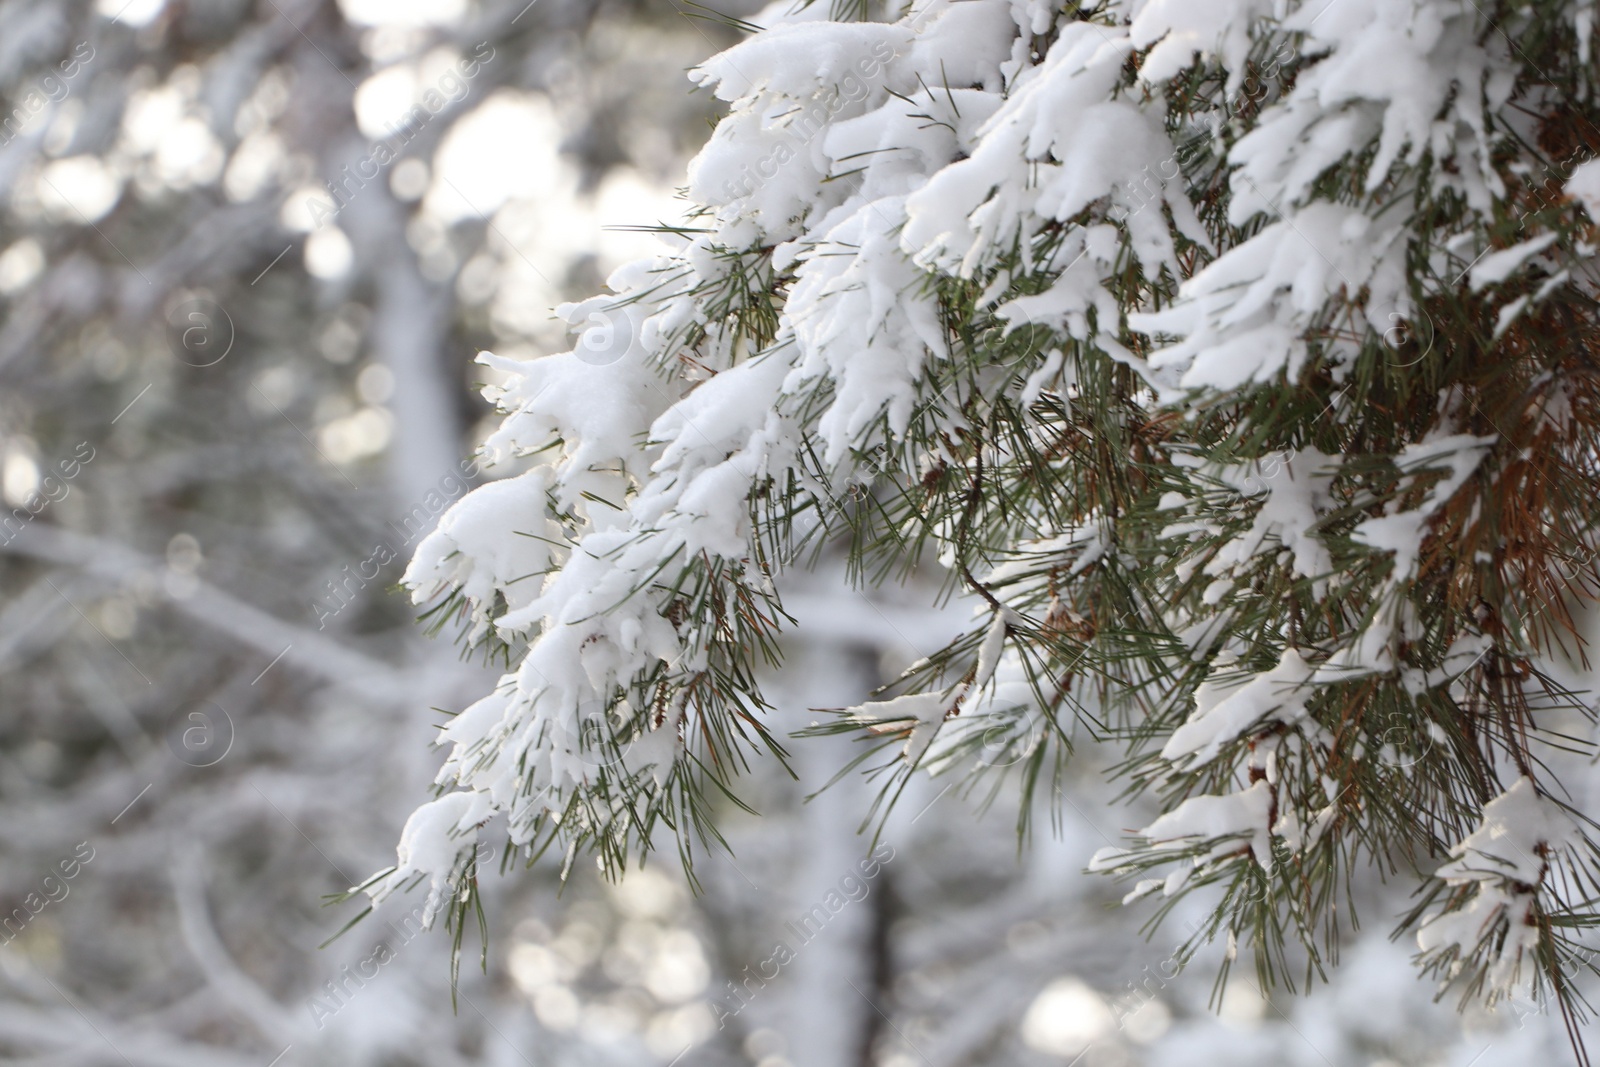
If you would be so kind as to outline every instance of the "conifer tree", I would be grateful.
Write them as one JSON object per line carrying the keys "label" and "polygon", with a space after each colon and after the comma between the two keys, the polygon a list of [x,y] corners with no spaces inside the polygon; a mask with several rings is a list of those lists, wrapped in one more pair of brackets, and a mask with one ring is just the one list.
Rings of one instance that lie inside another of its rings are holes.
{"label": "conifer tree", "polygon": [[1600,858],[1578,786],[1594,747],[1582,652],[1597,571],[1595,288],[1600,131],[1588,0],[1100,0],[921,0],[876,20],[863,4],[776,6],[691,76],[730,107],[687,175],[692,221],[669,231],[671,250],[615,273],[606,294],[560,309],[578,336],[572,352],[520,363],[484,353],[504,421],[481,452],[506,475],[462,499],[419,550],[405,580],[436,626],[459,621],[469,645],[508,664],[499,687],[446,724],[442,794],[407,823],[397,865],[365,886],[376,898],[419,883],[459,922],[473,903],[479,838],[505,839],[507,858],[591,856],[612,875],[674,835],[685,858],[707,841],[751,754],[806,742],[772,735],[756,674],[785,628],[781,575],[842,538],[861,583],[893,582],[934,563],[979,607],[972,630],[868,704],[836,712],[822,729],[853,733],[888,805],[910,774],[1014,774],[1046,804],[1079,736],[1122,745],[1121,778],[1167,812],[1094,866],[1137,878],[1127,902],[1207,891],[1217,910],[1196,938],[1231,937],[1268,983],[1311,981],[1332,961],[1356,879],[1399,876],[1417,883],[1417,907],[1399,921],[1440,990],[1496,1002],[1523,988],[1555,1001],[1576,1036]]}

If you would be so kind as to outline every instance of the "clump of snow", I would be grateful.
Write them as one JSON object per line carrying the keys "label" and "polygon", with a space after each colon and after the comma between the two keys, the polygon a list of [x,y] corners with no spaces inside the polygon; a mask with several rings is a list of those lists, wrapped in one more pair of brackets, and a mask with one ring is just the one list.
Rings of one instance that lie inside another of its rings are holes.
{"label": "clump of snow", "polygon": [[423,926],[431,926],[442,904],[451,894],[454,884],[472,859],[479,826],[493,815],[493,808],[485,794],[463,792],[448,794],[421,807],[411,815],[402,831],[395,868],[368,890],[375,902],[380,902],[396,891],[425,878],[428,884],[428,894],[424,907]]}
{"label": "clump of snow", "polygon": [[1503,282],[1519,270],[1529,261],[1555,243],[1559,235],[1551,233],[1539,236],[1502,250],[1487,254],[1470,269],[1469,278],[1470,286],[1473,292],[1481,291],[1489,286]]}
{"label": "clump of snow", "polygon": [[1269,721],[1291,727],[1299,724],[1307,715],[1306,705],[1312,694],[1310,683],[1316,669],[1302,657],[1299,651],[1291,648],[1285,650],[1277,666],[1266,672],[1251,676],[1241,685],[1236,677],[1227,681],[1207,681],[1198,688],[1195,695],[1196,709],[1190,719],[1173,733],[1162,750],[1163,758],[1174,761],[1187,761],[1190,765],[1208,762],[1216,757],[1224,745],[1237,739],[1247,730]]}
{"label": "clump of snow", "polygon": [[[975,698],[984,691],[1003,664],[1016,668],[1015,658],[1004,656],[1006,639],[1015,617],[1007,612],[997,612],[993,616],[983,639],[970,677],[954,687],[935,692],[905,694],[886,701],[873,701],[847,709],[844,714],[880,733],[908,731],[903,756],[908,763],[915,764],[921,760],[948,719],[962,709],[969,699],[974,701],[966,722],[976,722],[981,731],[991,730],[996,706],[1015,707],[1017,698],[1024,696],[1017,687],[1027,688],[1019,670],[1007,671],[1003,683],[1004,697],[991,696],[987,702],[980,702]],[[937,754],[929,763],[936,766],[942,761]]]}
{"label": "clump of snow", "polygon": [[1417,942],[1424,956],[1451,959],[1446,980],[1460,973],[1469,960],[1481,957],[1487,965],[1487,984],[1492,995],[1511,995],[1532,978],[1524,970],[1541,937],[1533,913],[1553,854],[1578,842],[1580,833],[1572,817],[1538,791],[1530,779],[1522,776],[1507,790],[1484,807],[1479,827],[1451,850],[1454,858],[1439,868],[1434,876],[1453,886],[1474,886],[1474,891],[1463,905],[1428,915],[1417,933]]}
{"label": "clump of snow", "polygon": [[1405,447],[1395,458],[1396,465],[1405,474],[1415,477],[1421,473],[1445,468],[1446,476],[1432,484],[1417,507],[1403,510],[1397,501],[1381,516],[1364,520],[1352,532],[1353,538],[1378,550],[1393,553],[1395,562],[1391,582],[1409,581],[1415,574],[1425,527],[1435,514],[1468,480],[1499,438],[1434,431],[1421,441]]}
{"label": "clump of snow", "polygon": [[1372,293],[1372,307],[1394,305],[1404,302],[1405,229],[1397,221],[1377,222],[1353,208],[1319,201],[1296,213],[1293,218],[1271,224],[1184,283],[1177,303],[1163,311],[1129,315],[1129,327],[1153,335],[1181,336],[1185,339],[1162,347],[1150,356],[1151,367],[1180,369],[1183,388],[1233,390],[1251,383],[1262,384],[1281,374],[1292,380],[1299,376],[1307,355],[1304,337],[1328,301],[1338,293],[1366,286]]}
{"label": "clump of snow", "polygon": [[1575,198],[1582,204],[1592,222],[1600,222],[1600,159],[1591,159],[1581,163],[1573,169],[1564,186],[1566,193]]}
{"label": "clump of snow", "polygon": [[513,610],[531,603],[545,571],[565,554],[560,549],[561,527],[547,516],[548,477],[537,473],[529,477],[490,482],[470,492],[446,511],[435,530],[422,540],[401,582],[413,590],[414,603],[425,603],[444,588],[458,588],[469,603],[473,625],[470,634],[475,639],[488,628],[496,593],[502,593]]}
{"label": "clump of snow", "polygon": [[[1194,859],[1192,868],[1181,868],[1168,877],[1162,888],[1169,897],[1186,883],[1192,873],[1210,864],[1234,862],[1245,853],[1265,870],[1272,866],[1270,815],[1273,803],[1270,785],[1262,779],[1243,791],[1222,795],[1193,796],[1136,834],[1154,846],[1177,846],[1175,851],[1209,843],[1211,848]],[[1090,863],[1091,871],[1113,871],[1126,869],[1137,852],[1109,846],[1096,852]]]}

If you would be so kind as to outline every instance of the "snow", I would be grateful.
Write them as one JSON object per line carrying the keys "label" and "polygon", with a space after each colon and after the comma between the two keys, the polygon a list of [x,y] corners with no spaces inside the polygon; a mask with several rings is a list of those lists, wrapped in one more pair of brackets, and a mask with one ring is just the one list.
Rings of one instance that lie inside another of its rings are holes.
{"label": "snow", "polygon": [[1267,846],[1267,816],[1271,801],[1271,787],[1261,780],[1242,792],[1221,796],[1202,796],[1189,798],[1175,810],[1164,815],[1141,831],[1141,836],[1157,843],[1167,843],[1193,838],[1211,840],[1243,835],[1251,837],[1253,854],[1263,866],[1270,866],[1271,850]]}
{"label": "snow", "polygon": [[690,73],[693,80],[702,86],[711,87],[718,99],[737,103],[763,94],[801,98],[839,87],[845,80],[869,74],[909,48],[914,36],[907,26],[869,23],[846,24],[816,21],[777,25],[713,57]]}
{"label": "snow", "polygon": [[1522,776],[1508,789],[1484,806],[1479,827],[1452,849],[1453,859],[1435,871],[1435,876],[1456,885],[1496,878],[1531,885],[1540,884],[1548,862],[1540,853],[1546,847],[1561,848],[1576,840],[1577,827],[1572,818],[1553,802],[1541,796],[1530,779]]}
{"label": "snow", "polygon": [[1178,761],[1186,759],[1193,765],[1214,759],[1225,745],[1241,737],[1246,730],[1268,721],[1292,727],[1299,724],[1307,715],[1306,703],[1313,694],[1309,684],[1316,670],[1294,649],[1286,649],[1276,667],[1239,684],[1236,671],[1229,671],[1223,680],[1204,682],[1195,693],[1196,709],[1190,719],[1173,733],[1161,751],[1164,759]]}
{"label": "snow", "polygon": [[[1223,546],[1205,566],[1205,574],[1225,576],[1258,560],[1271,540],[1288,550],[1294,572],[1303,577],[1317,579],[1328,574],[1333,566],[1327,547],[1312,532],[1314,525],[1335,506],[1329,488],[1335,468],[1334,458],[1314,449],[1292,452],[1283,452],[1241,465],[1207,468],[1205,474],[1258,502],[1250,529]],[[1183,536],[1183,524],[1176,524],[1163,532],[1166,537]],[[1180,506],[1184,500],[1173,500],[1172,507]]]}
{"label": "snow", "polygon": [[[1179,174],[1169,165],[1177,154],[1156,118],[1129,102],[1108,100],[1132,45],[1126,34],[1085,22],[1067,25],[1040,65],[1020,76],[1012,94],[978,130],[978,142],[968,158],[948,165],[908,199],[903,245],[922,265],[935,265],[967,277],[1030,231],[1049,221],[1064,220],[1120,189],[1124,200],[1144,182],[1187,218],[1187,201],[1173,184]],[[1155,263],[1174,261],[1170,238],[1155,212],[1133,211],[1128,216],[1136,235],[1139,254]]]}
{"label": "snow", "polygon": [[971,688],[980,689],[988,683],[998,667],[1012,620],[1008,613],[998,611],[991,622],[980,647]]}
{"label": "snow", "polygon": [[1577,165],[1565,183],[1564,188],[1567,194],[1575,198],[1581,203],[1588,214],[1591,222],[1600,222],[1600,159],[1589,159]]}
{"label": "snow", "polygon": [[[1137,835],[1155,845],[1175,845],[1212,844],[1210,850],[1195,861],[1195,870],[1213,862],[1232,862],[1241,846],[1240,838],[1246,839],[1250,856],[1262,867],[1270,870],[1272,862],[1269,815],[1273,801],[1271,786],[1263,780],[1240,792],[1222,795],[1191,796],[1175,809],[1139,831]],[[1093,871],[1112,871],[1124,869],[1133,851],[1113,847],[1099,850],[1088,867]],[[1193,869],[1185,868],[1173,872],[1163,885],[1164,895],[1171,896],[1185,883]]]}
{"label": "snow", "polygon": [[[1435,871],[1435,877],[1455,886],[1475,886],[1474,892],[1463,905],[1425,916],[1416,938],[1423,955],[1460,955],[1469,958],[1484,952],[1488,965],[1487,983],[1492,996],[1506,996],[1530,987],[1534,965],[1531,958],[1540,941],[1539,928],[1531,916],[1550,863],[1550,854],[1577,844],[1581,837],[1574,819],[1539,792],[1530,778],[1523,777],[1484,807],[1479,827],[1451,850],[1454,858]],[[1460,970],[1465,960],[1457,959],[1450,972],[1451,977]]]}
{"label": "snow", "polygon": [[451,895],[454,880],[469,860],[476,843],[478,826],[493,813],[487,796],[471,793],[452,793],[422,806],[409,817],[401,834],[396,867],[369,891],[375,902],[380,902],[418,877],[427,877],[428,895],[424,906],[423,926],[431,926],[445,900]]}
{"label": "snow", "polygon": [[824,461],[829,467],[840,463],[880,414],[887,415],[889,430],[897,438],[905,433],[928,352],[942,354],[945,348],[935,306],[922,286],[922,275],[899,250],[898,230],[904,219],[902,200],[889,198],[859,207],[826,231],[813,252],[805,253],[784,315],[798,348],[794,371],[784,383],[784,392],[795,393],[823,376],[834,384],[834,401],[818,421],[817,432],[826,445]]}
{"label": "snow", "polygon": [[1140,66],[1140,78],[1156,85],[1176,76],[1198,56],[1218,56],[1231,73],[1226,95],[1237,93],[1253,44],[1251,29],[1256,22],[1275,13],[1272,0],[1153,0],[1138,7],[1129,31],[1136,48],[1149,49]]}
{"label": "snow", "polygon": [[1520,269],[1529,261],[1555,243],[1560,235],[1552,233],[1538,236],[1505,249],[1487,254],[1472,267],[1469,273],[1469,283],[1472,292],[1478,292],[1490,286],[1504,282]]}
{"label": "snow", "polygon": [[[1011,750],[1015,739],[994,737],[996,710],[1029,709],[1033,703],[1027,681],[1017,658],[1004,655],[1006,638],[1016,617],[1008,612],[998,612],[993,617],[978,650],[971,678],[952,688],[934,692],[905,694],[885,701],[874,701],[848,708],[843,714],[881,734],[909,729],[902,757],[913,765],[921,761],[945,726],[958,712],[964,712],[946,751],[934,753],[927,762],[934,772],[945,763],[948,754],[971,730],[981,731],[984,747],[1003,750],[1007,764],[1021,757]],[[1023,718],[1022,732],[1037,731],[1037,726]],[[992,691],[985,696],[984,689],[994,682]]]}
{"label": "snow", "polygon": [[1352,538],[1379,551],[1393,553],[1395,561],[1390,583],[1408,581],[1415,575],[1426,525],[1437,511],[1467,482],[1497,437],[1434,432],[1422,441],[1406,446],[1395,458],[1396,466],[1410,476],[1444,467],[1448,474],[1430,486],[1419,505],[1402,511],[1397,500],[1384,515],[1364,520],[1352,531]]}
{"label": "snow", "polygon": [[1497,341],[1502,338],[1519,317],[1533,302],[1534,298],[1530,295],[1524,295],[1513,300],[1498,311],[1493,338]]}
{"label": "snow", "polygon": [[903,750],[903,759],[913,764],[920,760],[958,699],[958,694],[947,692],[904,694],[886,701],[871,702],[846,709],[845,714],[856,721],[872,725],[876,732],[898,732],[903,729],[910,729]]}
{"label": "snow", "polygon": [[[1177,335],[1185,339],[1158,349],[1150,358],[1152,368],[1181,370],[1181,386],[1196,389],[1235,390],[1249,383],[1265,383],[1280,374],[1296,380],[1307,356],[1303,336],[1329,299],[1341,291],[1366,286],[1372,291],[1371,306],[1392,306],[1403,299],[1404,231],[1397,222],[1377,223],[1353,208],[1327,202],[1306,206],[1291,219],[1266,226],[1258,235],[1232,249],[1183,284],[1178,302],[1167,310],[1130,314],[1129,327],[1153,335]],[[1380,333],[1389,324],[1374,322]]]}
{"label": "snow", "polygon": [[490,622],[490,610],[497,592],[502,593],[510,610],[524,608],[537,592],[544,573],[560,555],[561,527],[546,516],[547,471],[527,477],[490,482],[470,492],[443,514],[436,530],[421,541],[401,581],[414,590],[413,602],[426,603],[442,588],[456,587],[470,600],[474,635],[481,635]]}

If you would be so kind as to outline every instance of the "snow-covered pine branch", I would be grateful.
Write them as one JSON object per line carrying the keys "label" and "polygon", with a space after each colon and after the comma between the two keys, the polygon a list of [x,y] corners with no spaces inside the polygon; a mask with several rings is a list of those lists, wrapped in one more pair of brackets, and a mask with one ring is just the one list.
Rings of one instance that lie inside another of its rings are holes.
{"label": "snow-covered pine branch", "polygon": [[[429,879],[434,905],[471,896],[471,848],[495,817],[517,849],[595,850],[613,873],[664,824],[683,837],[713,833],[709,804],[767,737],[755,671],[786,622],[775,577],[818,540],[845,534],[863,575],[931,549],[979,607],[972,634],[913,670],[895,694],[839,718],[914,769],[969,765],[975,738],[1011,737],[1030,783],[1065,752],[1079,715],[1128,746],[1127,774],[1169,810],[1101,868],[1160,872],[1131,896],[1226,885],[1215,922],[1276,969],[1292,936],[1319,961],[1351,869],[1410,856],[1452,890],[1423,926],[1423,946],[1455,976],[1469,959],[1491,998],[1538,974],[1572,1007],[1559,976],[1587,895],[1549,870],[1593,871],[1593,845],[1565,814],[1560,838],[1524,827],[1540,868],[1491,879],[1466,863],[1481,836],[1553,804],[1562,763],[1545,747],[1558,729],[1590,746],[1589,717],[1563,684],[1596,574],[1594,295],[1595,110],[1588,2],[1545,0],[1485,8],[1464,0],[1104,0],[928,0],[887,23],[829,21],[826,4],[768,11],[761,31],[692,74],[730,107],[688,175],[697,216],[670,251],[616,272],[608,294],[561,309],[578,336],[574,351],[525,363],[483,356],[506,380],[490,392],[506,419],[483,448],[488,463],[514,473],[462,500],[421,547],[406,577],[417,601],[452,613],[517,660],[498,687],[446,727],[445,797],[419,810],[375,896]],[[1485,909],[1508,937],[1455,929]]]}

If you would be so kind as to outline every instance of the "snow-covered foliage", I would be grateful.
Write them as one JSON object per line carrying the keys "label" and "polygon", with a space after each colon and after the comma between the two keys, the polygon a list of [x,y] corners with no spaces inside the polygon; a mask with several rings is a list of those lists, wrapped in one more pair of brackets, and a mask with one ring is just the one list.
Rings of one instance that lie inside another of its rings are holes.
{"label": "snow-covered foliage", "polygon": [[[1487,10],[1466,0],[1109,0],[1094,6],[1038,0],[921,0],[891,22],[831,21],[819,5],[770,11],[761,31],[692,72],[731,109],[688,172],[696,214],[667,252],[617,271],[606,295],[561,309],[578,334],[574,351],[521,363],[485,354],[505,420],[483,454],[511,477],[461,501],[406,574],[417,601],[453,613],[514,663],[497,688],[449,725],[442,797],[411,822],[399,866],[371,885],[377,897],[418,881],[470,898],[469,849],[496,816],[516,849],[594,850],[612,873],[669,826],[688,849],[753,747],[774,748],[755,674],[785,622],[779,576],[825,538],[844,533],[867,579],[935,558],[982,606],[972,634],[909,671],[898,692],[835,719],[883,748],[898,779],[918,766],[949,770],[1003,739],[1030,783],[1059,765],[1076,723],[1127,743],[1131,782],[1162,797],[1168,812],[1096,865],[1121,872],[1168,869],[1131,895],[1226,885],[1213,923],[1276,969],[1292,937],[1319,967],[1351,870],[1412,857],[1442,908],[1416,917],[1427,958],[1501,996],[1535,975],[1558,980],[1587,896],[1550,875],[1559,856],[1580,872],[1594,855],[1536,750],[1559,727],[1588,745],[1585,721],[1547,668],[1576,635],[1570,605],[1595,589],[1593,298],[1595,171],[1589,4],[1544,0]],[[1532,857],[1484,868],[1487,839],[1515,841]]]}

